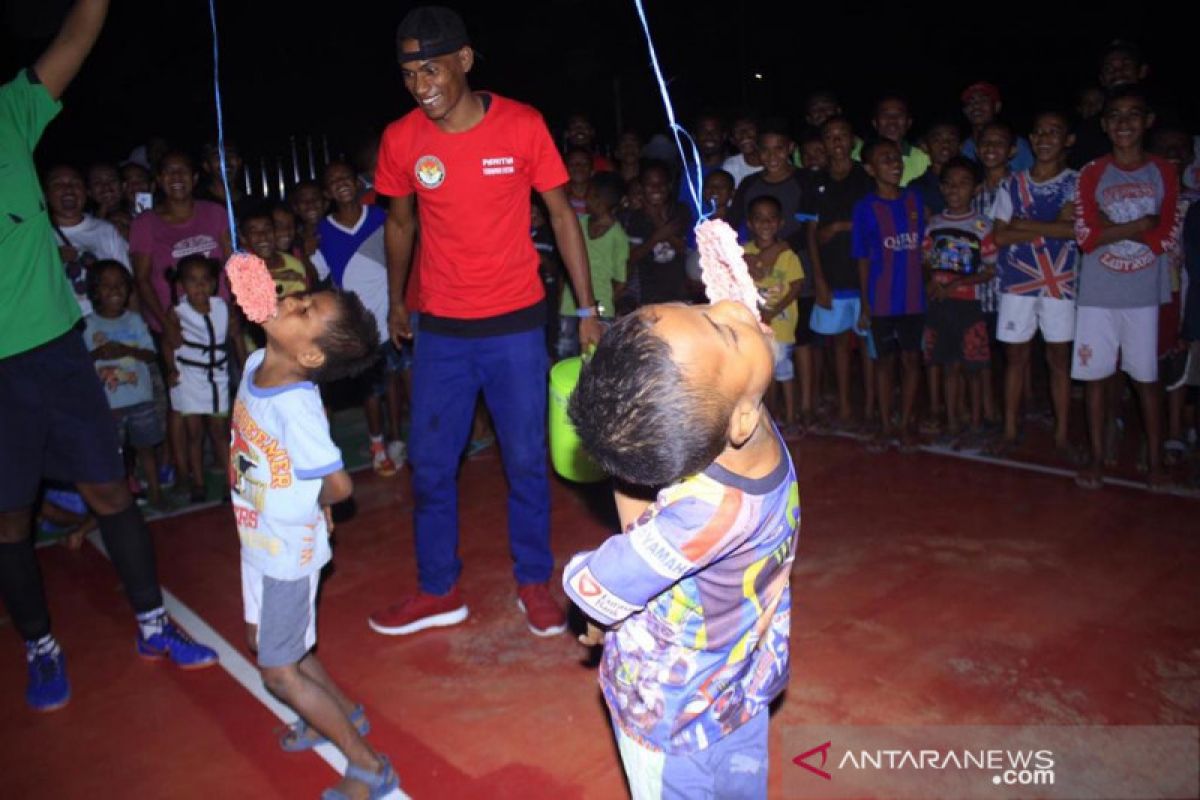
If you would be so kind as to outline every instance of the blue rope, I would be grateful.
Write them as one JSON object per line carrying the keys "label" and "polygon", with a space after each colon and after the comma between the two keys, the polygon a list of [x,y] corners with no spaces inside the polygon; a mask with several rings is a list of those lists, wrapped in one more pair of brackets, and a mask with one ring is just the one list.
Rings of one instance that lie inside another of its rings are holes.
{"label": "blue rope", "polygon": [[[700,156],[693,137],[677,122],[669,93],[659,63],[644,11],[642,0],[633,0],[645,35],[652,64],[670,125],[682,163],[681,177],[687,187],[698,216],[698,223],[710,216],[715,208],[707,213],[703,210],[702,196],[703,176]],[[684,138],[689,144],[693,160],[690,167],[683,143]]]}
{"label": "blue rope", "polygon": [[226,154],[219,75],[219,56],[218,37],[215,4],[215,0],[209,0],[209,6],[212,32],[213,54],[213,77],[218,137],[218,150],[222,181],[225,191],[225,201],[232,247],[233,251],[238,251],[237,231],[226,165]]}

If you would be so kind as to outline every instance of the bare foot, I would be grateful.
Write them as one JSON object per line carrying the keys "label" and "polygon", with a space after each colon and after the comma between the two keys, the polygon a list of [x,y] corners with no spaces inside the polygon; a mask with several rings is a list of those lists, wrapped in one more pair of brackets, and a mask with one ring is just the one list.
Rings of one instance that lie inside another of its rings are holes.
{"label": "bare foot", "polygon": [[66,547],[70,550],[79,550],[82,546],[84,538],[87,534],[98,527],[95,517],[89,514],[80,524],[66,535],[65,542]]}
{"label": "bare foot", "polygon": [[1102,468],[1099,464],[1093,463],[1080,469],[1075,478],[1075,482],[1078,487],[1090,490],[1100,489],[1103,485],[1103,479]]}
{"label": "bare foot", "polygon": [[1169,475],[1165,472],[1160,468],[1152,470],[1147,473],[1147,488],[1153,492],[1162,492],[1170,488],[1171,483]]}

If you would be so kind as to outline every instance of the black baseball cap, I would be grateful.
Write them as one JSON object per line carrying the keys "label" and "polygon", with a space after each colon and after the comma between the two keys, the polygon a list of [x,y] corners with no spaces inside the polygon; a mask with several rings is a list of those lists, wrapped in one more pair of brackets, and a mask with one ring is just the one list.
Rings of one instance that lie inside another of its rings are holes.
{"label": "black baseball cap", "polygon": [[[470,43],[462,18],[455,10],[442,6],[420,6],[408,12],[398,27],[396,37],[398,60],[402,63],[415,60],[425,60],[455,52]],[[402,48],[404,40],[416,40],[419,46],[418,50],[405,52]]]}

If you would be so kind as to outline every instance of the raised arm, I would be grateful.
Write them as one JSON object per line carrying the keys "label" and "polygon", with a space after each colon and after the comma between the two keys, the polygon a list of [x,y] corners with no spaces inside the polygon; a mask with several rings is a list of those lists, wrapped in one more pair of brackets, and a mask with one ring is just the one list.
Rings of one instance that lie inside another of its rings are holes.
{"label": "raised arm", "polygon": [[98,37],[105,20],[110,0],[76,0],[54,40],[34,64],[34,69],[40,81],[54,99],[59,99],[67,87],[77,74],[83,62],[90,52]]}

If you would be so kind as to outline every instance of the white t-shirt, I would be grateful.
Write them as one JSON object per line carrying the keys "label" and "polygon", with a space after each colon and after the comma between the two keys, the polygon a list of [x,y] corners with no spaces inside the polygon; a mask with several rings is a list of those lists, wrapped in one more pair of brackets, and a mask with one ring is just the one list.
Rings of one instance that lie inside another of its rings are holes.
{"label": "white t-shirt", "polygon": [[326,521],[318,500],[324,477],[344,468],[339,448],[333,443],[316,384],[306,381],[266,389],[255,386],[256,374],[267,352],[260,349],[249,356],[232,414],[231,467],[232,499],[242,550],[242,559],[267,576],[281,580],[295,580],[320,570],[331,558]]}
{"label": "white t-shirt", "polygon": [[[56,231],[54,237],[56,246],[68,245],[75,248],[82,258],[89,256],[91,261],[108,259],[115,260],[122,264],[128,271],[132,272],[128,244],[112,224],[85,213],[81,222],[73,226],[59,226],[58,230],[67,241],[63,242]],[[72,284],[83,315],[92,313],[92,305],[86,293],[86,269],[80,269],[79,280],[72,279]]]}
{"label": "white t-shirt", "polygon": [[762,170],[762,166],[755,167],[748,164],[743,153],[739,153],[726,159],[721,167],[733,176],[736,189],[745,178]]}

